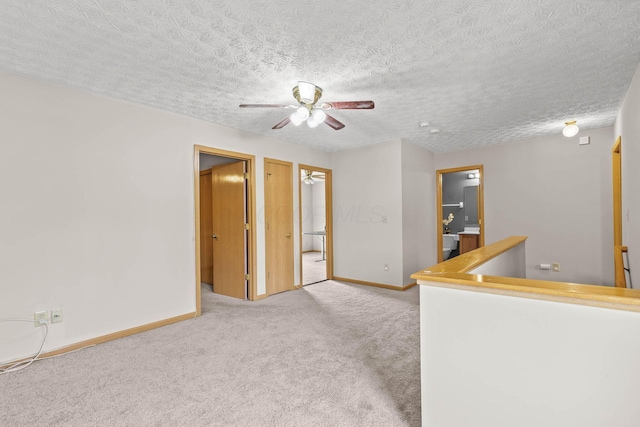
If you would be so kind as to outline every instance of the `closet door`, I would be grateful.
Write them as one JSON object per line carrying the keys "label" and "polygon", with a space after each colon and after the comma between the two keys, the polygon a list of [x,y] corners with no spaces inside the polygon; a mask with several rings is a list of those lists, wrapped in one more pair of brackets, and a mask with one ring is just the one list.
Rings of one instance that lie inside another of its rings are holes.
{"label": "closet door", "polygon": [[269,159],[265,159],[265,228],[266,270],[267,276],[266,285],[267,295],[294,289],[294,284],[293,225],[293,163]]}

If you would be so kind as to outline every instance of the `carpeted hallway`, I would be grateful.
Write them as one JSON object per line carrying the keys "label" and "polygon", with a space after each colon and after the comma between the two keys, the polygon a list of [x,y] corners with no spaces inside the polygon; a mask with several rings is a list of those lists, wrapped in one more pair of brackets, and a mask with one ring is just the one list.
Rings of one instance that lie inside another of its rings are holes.
{"label": "carpeted hallway", "polygon": [[203,315],[198,318],[39,362],[20,372],[0,376],[0,426],[54,425],[60,426],[420,426],[419,319],[417,287],[402,292],[328,281],[253,302],[218,296],[203,286]]}

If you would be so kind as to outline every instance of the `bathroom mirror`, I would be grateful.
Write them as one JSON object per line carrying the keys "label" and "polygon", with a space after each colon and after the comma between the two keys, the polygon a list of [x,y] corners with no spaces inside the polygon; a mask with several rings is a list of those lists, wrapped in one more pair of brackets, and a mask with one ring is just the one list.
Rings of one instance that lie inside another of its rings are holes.
{"label": "bathroom mirror", "polygon": [[473,226],[479,224],[478,219],[478,185],[474,186],[468,186],[463,188],[464,217],[464,222],[465,226]]}

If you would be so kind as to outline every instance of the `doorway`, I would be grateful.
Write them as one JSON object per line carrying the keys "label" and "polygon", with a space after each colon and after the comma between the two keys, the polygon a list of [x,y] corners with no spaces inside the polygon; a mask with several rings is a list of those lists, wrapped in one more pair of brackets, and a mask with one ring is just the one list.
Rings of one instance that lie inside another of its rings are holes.
{"label": "doorway", "polygon": [[214,292],[243,299],[256,300],[255,278],[252,273],[256,271],[255,220],[255,160],[254,156],[196,145],[194,149],[195,180],[194,185],[195,214],[196,290],[196,315],[201,315],[201,287],[208,282]]}
{"label": "doorway", "polygon": [[437,219],[437,231],[436,235],[441,237],[437,239],[438,251],[438,263],[475,249],[484,246],[484,200],[483,165],[474,165],[436,171],[437,195],[436,205]]}
{"label": "doorway", "polygon": [[332,171],[328,169],[307,165],[300,164],[298,173],[299,181],[299,202],[300,258],[300,284],[304,286],[321,282],[332,279]]}

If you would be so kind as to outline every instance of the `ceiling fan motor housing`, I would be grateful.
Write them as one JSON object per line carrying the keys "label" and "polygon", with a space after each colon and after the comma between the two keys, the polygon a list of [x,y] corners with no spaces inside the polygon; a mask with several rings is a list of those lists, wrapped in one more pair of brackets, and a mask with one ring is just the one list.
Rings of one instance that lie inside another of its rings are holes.
{"label": "ceiling fan motor housing", "polygon": [[307,82],[300,81],[297,86],[293,87],[293,96],[299,103],[308,105],[312,106],[314,104],[319,100],[322,95],[322,89],[319,87]]}

